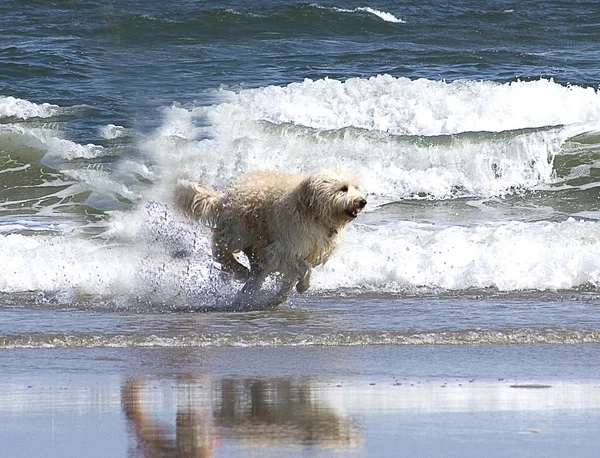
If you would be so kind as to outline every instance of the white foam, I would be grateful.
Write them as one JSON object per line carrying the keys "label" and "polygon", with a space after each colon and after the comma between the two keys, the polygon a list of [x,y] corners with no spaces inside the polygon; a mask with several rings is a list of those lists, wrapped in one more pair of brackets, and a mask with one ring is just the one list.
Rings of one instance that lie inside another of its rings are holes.
{"label": "white foam", "polygon": [[560,223],[548,222],[532,223],[510,222],[463,227],[400,222],[379,228],[355,227],[337,255],[326,264],[315,278],[315,290],[334,290],[338,288],[359,288],[376,291],[400,291],[416,287],[440,288],[454,290],[494,287],[504,291],[527,290],[549,290],[568,289],[583,285],[600,286],[600,223],[577,221],[572,218]]}
{"label": "white foam", "polygon": [[368,7],[360,7],[356,9],[357,11],[366,12],[374,15],[386,22],[397,23],[406,23],[402,19],[398,18],[392,14],[387,12],[381,11]]}
{"label": "white foam", "polygon": [[[222,103],[188,109],[177,105],[164,110],[164,121],[155,134],[141,145],[168,179],[184,175],[218,184],[226,182],[240,173],[266,168],[298,172],[340,164],[359,171],[368,192],[391,199],[420,195],[442,198],[459,195],[492,196],[502,195],[515,189],[533,189],[554,182],[552,161],[566,139],[579,133],[597,129],[600,116],[600,96],[592,88],[566,87],[547,80],[506,84],[462,81],[452,83],[381,76],[367,79],[305,81],[282,87],[272,86],[235,92],[225,89],[219,90]],[[498,134],[461,134],[482,131]],[[502,132],[509,129],[517,130],[509,134]]]}
{"label": "white foam", "polygon": [[17,232],[33,232],[46,233],[50,232],[63,233],[70,231],[72,228],[68,221],[56,222],[49,222],[43,219],[20,219],[17,221],[0,221],[0,234],[5,234]]}
{"label": "white foam", "polygon": [[[352,226],[346,241],[327,264],[316,269],[311,294],[320,294],[340,289],[386,293],[416,291],[425,288],[453,290],[496,288],[501,291],[570,289],[585,285],[600,286],[600,223],[569,220],[559,223],[532,223],[510,222],[462,227],[399,222],[380,227]],[[127,215],[114,229],[122,241],[121,245],[106,245],[100,240],[85,240],[70,236],[46,236],[0,235],[0,263],[7,267],[0,272],[0,292],[40,291],[118,295],[179,305],[191,295],[194,305],[206,306],[233,296],[239,287],[238,283],[223,283],[211,258],[209,235],[203,228],[183,222],[163,206],[154,206],[140,219]],[[129,231],[133,237],[127,241],[121,237]]]}
{"label": "white foam", "polygon": [[10,96],[0,96],[0,118],[7,117],[13,117],[21,119],[38,118],[46,118],[54,116],[59,113],[60,109],[59,106],[46,103],[38,104]]}
{"label": "white foam", "polygon": [[[162,125],[139,145],[148,163],[125,161],[115,170],[73,168],[65,172],[101,194],[119,194],[133,201],[155,198],[161,202],[169,202],[174,179],[186,176],[221,186],[241,173],[258,169],[306,171],[339,163],[359,172],[368,192],[395,199],[422,193],[438,198],[450,196],[459,188],[466,194],[480,196],[501,195],[514,187],[534,188],[553,182],[551,161],[567,137],[599,129],[600,98],[594,89],[562,86],[550,81],[504,84],[485,82],[441,82],[385,77],[366,79],[307,81],[283,87],[270,87],[238,91],[220,90],[221,104],[191,108],[176,106],[165,109]],[[482,224],[464,227],[399,222],[375,227],[352,225],[346,242],[326,265],[316,270],[313,293],[333,292],[339,288],[388,292],[424,287],[457,290],[494,287],[503,290],[572,288],[589,284],[600,286],[600,223],[570,220],[563,222]],[[121,215],[114,213],[107,235],[116,245],[106,246],[106,239],[83,240],[69,233],[61,236],[0,234],[0,265],[9,266],[0,272],[0,291],[82,291],[90,293],[158,297],[165,301],[178,301],[191,290],[206,298],[234,291],[237,286],[219,283],[211,260],[208,234],[199,227],[192,228],[157,206]],[[3,125],[2,129],[19,130],[56,159],[93,158],[107,151],[94,145],[77,145],[51,129],[33,129]],[[156,183],[146,191],[127,182],[131,175]],[[476,132],[551,126],[557,127],[493,134]]]}
{"label": "white foam", "polygon": [[100,128],[100,133],[103,138],[110,140],[129,136],[131,134],[130,130],[122,126],[118,126],[113,124],[109,124]]}
{"label": "white foam", "polygon": [[66,169],[63,174],[74,179],[81,183],[85,183],[87,189],[91,189],[99,195],[95,198],[102,196],[108,196],[113,199],[116,194],[134,202],[140,198],[140,194],[130,186],[117,180],[113,173],[106,171],[89,168],[83,169]]}
{"label": "white foam", "polygon": [[18,124],[5,124],[0,126],[0,132],[9,132],[22,135],[20,142],[40,149],[46,151],[46,157],[52,157],[61,159],[70,160],[82,158],[89,159],[105,155],[107,154],[107,150],[101,146],[93,144],[82,145],[70,140],[63,138],[63,133],[59,130],[53,128],[47,127],[40,128],[36,127],[25,126]]}
{"label": "white foam", "polygon": [[[21,134],[25,137],[20,141],[24,143],[47,151],[47,155],[69,160],[82,158],[89,159],[104,155],[106,151],[102,146],[91,144],[82,145],[65,138],[64,133],[51,123],[46,123],[45,127],[37,127],[16,123],[0,124],[0,132],[9,132]],[[25,100],[12,97],[0,96],[0,117],[13,117],[22,120],[33,118],[48,118],[70,112],[73,108],[66,108],[47,103],[38,104]],[[120,135],[124,128],[117,126],[109,125],[102,132],[108,135]]]}
{"label": "white foam", "polygon": [[[348,13],[354,13],[358,12],[371,14],[386,22],[395,23],[406,23],[403,20],[398,18],[392,14],[388,12],[381,11],[370,7],[359,7],[352,9],[336,8],[332,8],[333,11]],[[323,8],[317,5],[314,5],[318,7]]]}
{"label": "white foam", "polygon": [[62,159],[70,160],[83,158],[88,159],[105,156],[107,152],[102,146],[91,144],[82,145],[67,139],[58,138],[53,135],[48,136],[41,136],[37,137],[48,147],[47,155],[60,157]]}
{"label": "white foam", "polygon": [[145,301],[183,307],[189,299],[193,305],[213,306],[216,300],[232,298],[240,284],[225,284],[220,280],[218,271],[211,259],[208,233],[200,225],[190,225],[171,213],[165,205],[151,204],[138,213],[115,213],[104,238],[81,238],[71,232],[53,236],[43,235],[0,234],[0,264],[10,267],[0,270],[0,291],[9,293],[37,291],[58,296],[64,302],[75,301],[80,293],[113,297],[125,301]]}
{"label": "white foam", "polygon": [[284,87],[274,86],[245,90],[235,93],[224,89],[220,91],[226,103],[208,108],[205,114],[214,123],[223,122],[223,118],[237,122],[257,120],[265,120],[278,124],[286,122],[324,130],[337,129],[350,126],[402,135],[439,135],[481,131],[499,132],[507,130],[588,122],[596,122],[600,117],[600,94],[591,87],[563,86],[549,80],[526,82],[500,83],[481,81],[461,81],[447,82],[422,79],[417,80],[382,75],[366,79],[352,78],[344,82],[327,79],[294,83]]}
{"label": "white foam", "polygon": [[25,236],[17,234],[0,235],[0,264],[6,267],[0,272],[0,291],[6,292],[80,290],[85,292],[99,294],[126,290],[131,291],[132,272],[134,264],[124,248],[102,246],[102,244],[66,236]]}

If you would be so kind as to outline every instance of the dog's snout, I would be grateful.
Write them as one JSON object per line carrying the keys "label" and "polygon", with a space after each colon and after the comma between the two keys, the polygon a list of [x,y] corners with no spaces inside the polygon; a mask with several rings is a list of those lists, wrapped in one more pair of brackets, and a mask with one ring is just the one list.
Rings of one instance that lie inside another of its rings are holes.
{"label": "dog's snout", "polygon": [[358,203],[358,207],[362,209],[363,208],[366,206],[367,202],[365,199],[361,199]]}

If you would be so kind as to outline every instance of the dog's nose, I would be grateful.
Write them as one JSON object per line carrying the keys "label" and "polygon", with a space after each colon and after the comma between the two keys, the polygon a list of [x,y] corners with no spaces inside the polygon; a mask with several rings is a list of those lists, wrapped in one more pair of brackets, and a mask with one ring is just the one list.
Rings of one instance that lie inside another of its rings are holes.
{"label": "dog's nose", "polygon": [[362,209],[363,208],[366,206],[367,202],[365,199],[361,199],[358,203],[358,207]]}

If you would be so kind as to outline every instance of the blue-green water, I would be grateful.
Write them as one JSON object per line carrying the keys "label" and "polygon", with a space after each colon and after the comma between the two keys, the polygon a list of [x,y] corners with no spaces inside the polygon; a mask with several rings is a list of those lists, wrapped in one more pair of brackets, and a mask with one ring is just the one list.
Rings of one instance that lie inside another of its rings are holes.
{"label": "blue-green water", "polygon": [[[600,108],[599,79],[600,9],[595,2],[376,2],[257,2],[137,1],[114,2],[6,0],[0,6],[0,286],[3,308],[0,334],[4,348],[52,346],[430,344],[599,342],[598,291],[600,284]],[[170,206],[172,184],[181,177],[203,180],[223,188],[237,175],[259,169],[303,172],[340,164],[358,173],[370,197],[367,209],[351,227],[344,245],[326,265],[316,270],[314,286],[305,297],[295,296],[276,313],[207,316],[182,323],[178,311],[217,310],[240,286],[223,281],[211,257],[207,230],[184,221]],[[155,322],[170,324],[155,330]]]}
{"label": "blue-green water", "polygon": [[[408,456],[595,456],[599,405],[597,348],[600,341],[600,7],[595,1],[322,1],[311,3],[297,1],[3,0],[0,4],[0,415],[0,449],[13,456],[397,456],[400,450]],[[357,172],[368,193],[368,206],[350,228],[344,244],[326,264],[316,269],[312,288],[274,310],[231,313],[222,310],[241,286],[224,280],[210,255],[208,230],[184,220],[171,206],[172,184],[180,177],[203,180],[221,189],[239,175],[259,169],[304,172],[339,165]]]}

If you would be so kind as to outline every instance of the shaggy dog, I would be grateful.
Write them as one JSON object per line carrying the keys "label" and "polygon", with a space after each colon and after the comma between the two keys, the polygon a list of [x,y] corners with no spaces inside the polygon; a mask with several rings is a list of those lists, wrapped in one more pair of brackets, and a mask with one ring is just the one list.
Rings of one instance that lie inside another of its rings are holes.
{"label": "shaggy dog", "polygon": [[[175,194],[176,204],[189,216],[213,228],[212,249],[215,260],[221,264],[223,272],[233,274],[236,279],[246,282],[240,294],[248,300],[259,290],[269,274],[277,272],[282,274],[283,280],[281,288],[276,296],[274,305],[278,305],[287,298],[294,286],[299,293],[305,292],[310,286],[313,268],[326,262],[341,243],[347,224],[356,218],[367,202],[356,178],[342,170],[325,170],[309,175],[297,175],[272,172],[258,172],[239,178],[223,195],[207,186],[182,180],[177,183]],[[240,252],[245,254],[250,264],[250,269],[239,262],[237,257]]]}

